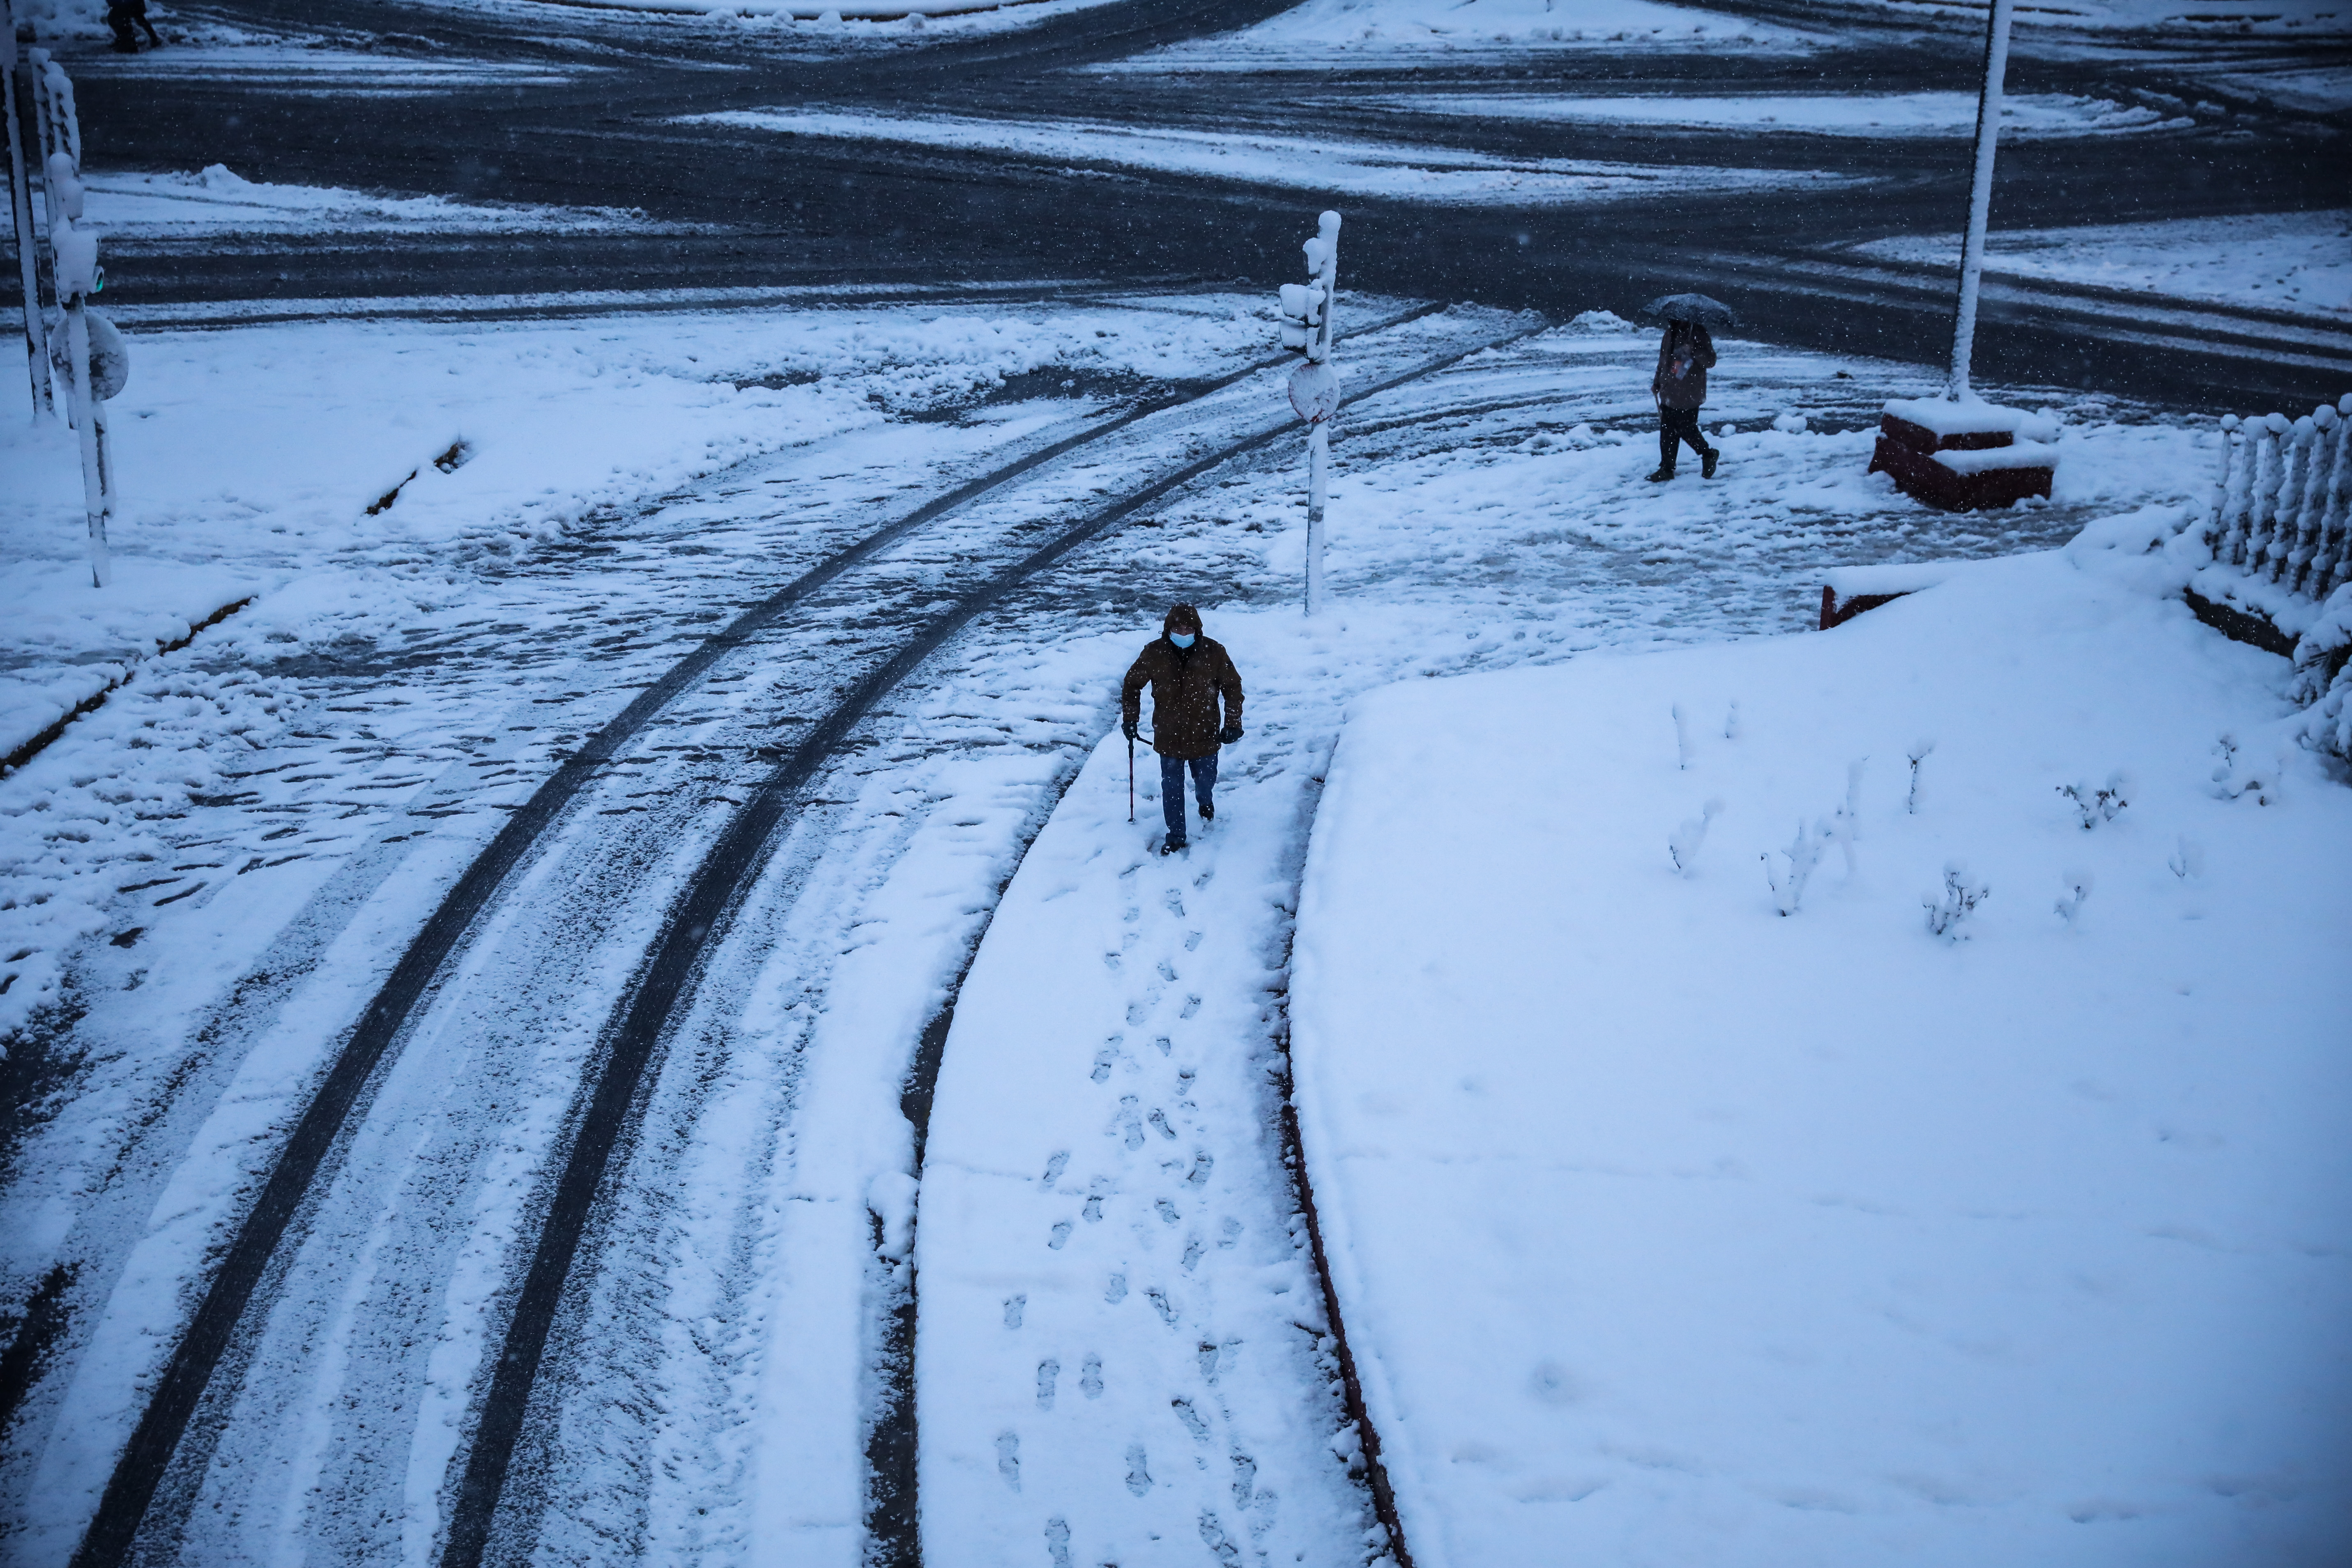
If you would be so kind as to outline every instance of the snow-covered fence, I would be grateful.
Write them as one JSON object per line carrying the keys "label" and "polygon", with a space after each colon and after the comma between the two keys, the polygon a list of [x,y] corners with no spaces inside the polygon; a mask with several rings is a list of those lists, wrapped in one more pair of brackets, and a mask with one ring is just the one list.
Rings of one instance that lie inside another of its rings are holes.
{"label": "snow-covered fence", "polygon": [[2352,758],[2352,394],[2292,421],[2283,414],[2221,420],[2221,462],[2210,504],[2194,540],[2184,596],[2200,618],[2233,637],[2290,657],[2297,671],[2296,700],[2311,706],[2303,729],[2308,743],[2339,756]]}
{"label": "snow-covered fence", "polygon": [[2283,414],[2222,417],[2222,463],[2205,532],[2216,565],[2233,566],[2313,603],[2324,601],[2352,576],[2352,542],[2347,542],[2347,525],[2352,525],[2352,394],[2332,406],[2322,405],[2309,415],[2292,420]]}

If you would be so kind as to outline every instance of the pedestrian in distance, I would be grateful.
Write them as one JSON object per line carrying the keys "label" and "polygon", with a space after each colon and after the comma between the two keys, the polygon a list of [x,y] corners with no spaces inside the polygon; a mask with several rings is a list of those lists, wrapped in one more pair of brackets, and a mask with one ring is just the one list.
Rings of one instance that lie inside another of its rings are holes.
{"label": "pedestrian in distance", "polygon": [[1653,482],[1665,482],[1675,478],[1679,447],[1684,441],[1701,455],[1703,479],[1714,478],[1720,452],[1707,444],[1700,426],[1698,411],[1705,402],[1706,372],[1717,363],[1707,327],[1696,321],[1669,320],[1662,342],[1652,389],[1660,411],[1661,465],[1648,478]]}
{"label": "pedestrian in distance", "polygon": [[163,42],[147,14],[147,0],[109,0],[105,16],[113,36],[112,48],[115,52],[134,53],[140,51],[133,27],[145,30],[150,47],[160,47]]}
{"label": "pedestrian in distance", "polygon": [[1147,645],[1124,678],[1121,695],[1121,729],[1130,744],[1139,738],[1141,694],[1148,685],[1153,693],[1153,734],[1150,744],[1160,755],[1163,815],[1167,831],[1160,850],[1164,856],[1188,847],[1183,780],[1189,772],[1200,817],[1204,826],[1213,820],[1218,750],[1241,739],[1244,693],[1238,672],[1224,647],[1204,636],[1201,617],[1193,605],[1177,603],[1164,616],[1162,636]]}

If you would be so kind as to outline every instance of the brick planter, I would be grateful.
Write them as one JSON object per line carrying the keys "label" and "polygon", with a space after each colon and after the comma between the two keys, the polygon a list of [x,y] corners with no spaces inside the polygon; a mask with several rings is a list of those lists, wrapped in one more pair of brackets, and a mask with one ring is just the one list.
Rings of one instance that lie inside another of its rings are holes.
{"label": "brick planter", "polygon": [[1898,400],[1886,404],[1869,472],[1887,471],[1905,493],[1939,510],[1966,510],[2007,505],[2026,496],[2050,496],[2058,455],[2053,446],[2020,437],[2055,435],[2053,423],[2022,410],[1981,404],[1955,404],[1936,400]]}

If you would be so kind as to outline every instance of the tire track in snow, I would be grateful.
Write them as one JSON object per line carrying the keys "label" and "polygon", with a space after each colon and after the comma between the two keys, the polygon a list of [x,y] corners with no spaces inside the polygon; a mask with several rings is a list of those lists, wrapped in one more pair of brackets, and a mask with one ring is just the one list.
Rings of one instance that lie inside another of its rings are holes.
{"label": "tire track in snow", "polygon": [[[1148,404],[1032,453],[940,496],[828,559],[745,613],[669,669],[594,734],[525,801],[441,900],[364,1013],[311,1098],[218,1264],[204,1295],[151,1391],[73,1558],[74,1568],[110,1568],[128,1560],[163,1479],[234,1340],[249,1331],[255,1303],[273,1268],[282,1268],[285,1243],[327,1163],[394,1044],[501,891],[588,787],[612,767],[624,749],[729,657],[753,647],[804,602],[920,530],[1058,459],[1164,411],[1197,403],[1286,361],[1277,356]],[[1444,305],[1429,303],[1362,330],[1360,338],[1439,312]],[[892,685],[920,658],[890,668]],[[1175,486],[1171,483],[1138,496],[1137,506]],[[847,732],[845,725],[825,731],[833,746]],[[861,713],[887,685],[863,696]]]}
{"label": "tire track in snow", "polygon": [[[1084,517],[1011,566],[962,595],[862,680],[811,730],[730,822],[665,917],[661,933],[608,1026],[602,1059],[569,1149],[467,1449],[441,1563],[445,1568],[478,1568],[488,1545],[549,1336],[610,1159],[625,1136],[637,1089],[677,1012],[691,1004],[708,951],[722,941],[745,889],[765,863],[766,847],[810,784],[874,706],[964,626],[1019,586],[1143,508],[1288,431],[1286,420],[1226,445]],[[1354,394],[1350,401],[1377,395],[1542,330],[1550,323],[1539,320],[1421,363]]]}

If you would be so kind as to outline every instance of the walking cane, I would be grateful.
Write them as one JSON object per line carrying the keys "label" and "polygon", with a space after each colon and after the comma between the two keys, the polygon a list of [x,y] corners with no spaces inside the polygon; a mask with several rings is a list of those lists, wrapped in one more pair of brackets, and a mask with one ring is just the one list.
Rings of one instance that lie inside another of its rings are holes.
{"label": "walking cane", "polygon": [[1129,797],[1130,808],[1129,820],[1131,824],[1135,821],[1134,737],[1130,734],[1128,738],[1128,755],[1129,776]]}

